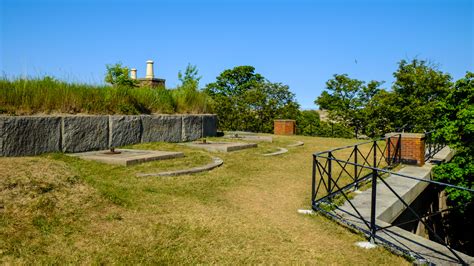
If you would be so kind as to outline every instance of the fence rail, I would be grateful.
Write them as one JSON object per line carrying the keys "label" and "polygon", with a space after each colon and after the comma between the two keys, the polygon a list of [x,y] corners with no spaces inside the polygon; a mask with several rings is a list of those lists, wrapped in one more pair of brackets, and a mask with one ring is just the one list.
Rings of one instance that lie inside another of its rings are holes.
{"label": "fence rail", "polygon": [[428,131],[430,132],[425,132],[425,161],[427,161],[430,159],[437,153],[446,146],[445,142],[435,136],[435,131]]}
{"label": "fence rail", "polygon": [[[313,210],[332,215],[327,210],[326,205],[336,206],[341,200],[347,202],[367,228],[370,241],[375,242],[377,232],[399,224],[381,227],[376,224],[376,206],[378,181],[387,187],[392,194],[396,196],[403,206],[413,214],[417,221],[422,223],[432,235],[452,253],[460,263],[465,264],[463,260],[435,231],[427,222],[433,215],[420,215],[397,193],[383,177],[385,175],[393,175],[401,178],[412,179],[444,187],[449,187],[474,193],[474,190],[431,180],[421,179],[407,175],[392,172],[391,169],[398,166],[402,160],[402,134],[396,134],[388,137],[357,144],[338,148],[313,154],[312,185],[311,201]],[[350,200],[350,192],[360,187],[370,185],[371,190],[370,215],[364,217],[355,205]],[[426,161],[443,148],[443,144],[431,142],[433,132],[429,132],[427,138],[428,147],[425,156]]]}

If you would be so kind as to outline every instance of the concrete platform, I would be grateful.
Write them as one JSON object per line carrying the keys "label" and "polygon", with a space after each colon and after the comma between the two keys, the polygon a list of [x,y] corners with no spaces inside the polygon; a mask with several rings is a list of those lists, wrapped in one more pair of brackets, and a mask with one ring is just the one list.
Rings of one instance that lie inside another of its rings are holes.
{"label": "concrete platform", "polygon": [[241,140],[258,141],[267,142],[272,143],[273,140],[271,136],[266,136],[252,135],[242,134],[234,133],[236,134],[225,135],[224,138]]}
{"label": "concrete platform", "polygon": [[124,149],[118,149],[114,150],[121,153],[117,154],[110,154],[108,150],[97,151],[78,153],[71,154],[67,154],[67,155],[80,158],[86,160],[96,161],[104,163],[111,164],[127,166],[158,160],[164,160],[168,159],[184,157],[184,154],[181,152],[157,151],[153,150],[146,150]]}
{"label": "concrete platform", "polygon": [[245,149],[258,147],[259,146],[255,143],[251,143],[229,142],[213,142],[207,141],[206,143],[200,142],[193,142],[182,144],[190,147],[204,149],[213,152],[230,152]]}

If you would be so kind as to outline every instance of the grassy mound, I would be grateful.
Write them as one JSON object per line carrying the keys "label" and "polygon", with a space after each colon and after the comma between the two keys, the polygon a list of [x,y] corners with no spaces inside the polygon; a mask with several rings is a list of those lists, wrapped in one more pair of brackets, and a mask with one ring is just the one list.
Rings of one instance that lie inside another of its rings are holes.
{"label": "grassy mound", "polygon": [[107,86],[96,86],[63,82],[50,77],[45,77],[41,79],[18,79],[14,80],[0,79],[0,114],[20,115],[62,113],[75,114],[79,113],[96,114],[143,114],[162,113],[166,114],[177,113],[210,113],[210,100],[205,93],[184,87],[171,90],[163,88],[118,88]]}

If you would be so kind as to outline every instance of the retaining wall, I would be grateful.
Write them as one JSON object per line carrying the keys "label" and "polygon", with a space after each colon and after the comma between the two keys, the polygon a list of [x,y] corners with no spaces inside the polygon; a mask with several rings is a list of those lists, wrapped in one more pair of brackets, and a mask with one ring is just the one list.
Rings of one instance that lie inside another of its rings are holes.
{"label": "retaining wall", "polygon": [[132,144],[151,142],[179,142],[195,140],[202,137],[215,136],[217,129],[217,115],[99,115],[95,116],[0,116],[0,156],[21,156],[36,155],[49,152],[80,152],[105,149]]}

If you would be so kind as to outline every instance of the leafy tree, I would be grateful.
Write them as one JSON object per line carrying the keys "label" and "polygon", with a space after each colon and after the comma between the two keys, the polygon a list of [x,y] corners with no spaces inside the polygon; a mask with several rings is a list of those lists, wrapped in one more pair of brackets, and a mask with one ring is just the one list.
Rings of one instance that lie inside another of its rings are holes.
{"label": "leafy tree", "polygon": [[304,110],[302,111],[301,111],[298,117],[296,122],[297,124],[297,133],[302,135],[311,136],[315,136],[318,134],[318,130],[320,127],[320,117],[318,112],[314,110]]}
{"label": "leafy tree", "polygon": [[202,77],[203,76],[199,76],[197,66],[189,64],[188,62],[188,64],[185,70],[184,75],[180,70],[178,73],[178,78],[181,82],[181,86],[185,86],[190,85],[193,87],[198,88],[199,86],[199,82]]}
{"label": "leafy tree", "polygon": [[299,106],[295,99],[294,94],[289,91],[289,87],[280,83],[272,83],[267,80],[261,75],[255,72],[255,68],[251,66],[240,66],[224,71],[216,78],[216,81],[207,85],[204,91],[214,99],[214,108],[219,118],[219,127],[223,130],[244,130],[258,132],[271,132],[273,128],[273,120],[279,118],[297,118]]}
{"label": "leafy tree", "polygon": [[[437,124],[438,128],[437,132],[438,136],[445,140],[450,146],[456,150],[456,155],[451,162],[436,167],[435,172],[437,178],[448,183],[455,184],[465,187],[470,187],[474,188],[474,73],[468,72],[464,78],[459,80],[455,83],[454,88],[446,98],[445,101],[439,103],[437,109],[442,115]],[[447,189],[450,199],[464,206],[468,203],[472,203],[474,199],[473,193],[463,192],[451,189]]]}
{"label": "leafy tree", "polygon": [[120,63],[112,64],[107,64],[106,67],[107,70],[105,78],[105,82],[106,82],[114,86],[121,87],[133,87],[137,85],[137,81],[130,78],[129,75],[129,68],[124,66],[119,62]]}
{"label": "leafy tree", "polygon": [[[474,73],[468,72],[465,77],[457,81],[445,100],[439,102],[436,108],[441,115],[437,123],[438,130],[437,131],[438,137],[445,140],[450,146],[456,150],[456,156],[448,163],[442,164],[434,168],[434,176],[436,180],[447,183],[469,188],[474,189]],[[474,223],[474,195],[472,193],[451,188],[445,188],[448,198],[448,204],[456,208],[449,213],[450,228],[454,230],[449,230],[448,234],[451,234],[451,238],[456,240],[454,246],[459,249],[472,252],[474,249],[474,242],[472,238]],[[461,230],[455,229],[464,228]]]}
{"label": "leafy tree", "polygon": [[326,82],[326,89],[314,102],[319,105],[320,108],[328,110],[330,118],[340,122],[350,127],[354,128],[356,137],[361,132],[365,132],[368,119],[366,111],[364,108],[377,93],[382,82],[372,81],[367,84],[363,81],[349,78],[347,74],[343,74],[341,75],[335,74],[334,77]]}
{"label": "leafy tree", "polygon": [[198,71],[197,66],[188,64],[183,74],[180,70],[178,73],[178,79],[182,82],[176,89],[172,90],[172,94],[176,105],[176,109],[181,112],[196,112],[197,110],[201,110],[205,112],[209,112],[212,111],[211,104],[212,106],[212,101],[209,96],[205,93],[199,90],[199,82],[201,78]]}
{"label": "leafy tree", "polygon": [[413,132],[421,132],[431,130],[434,126],[434,122],[439,118],[439,114],[435,108],[439,102],[444,100],[448,93],[451,86],[451,76],[438,70],[435,65],[423,60],[413,59],[410,63],[405,60],[400,61],[397,71],[393,74],[396,79],[392,88],[393,92],[396,96],[389,105],[396,107],[394,126],[400,128]]}

